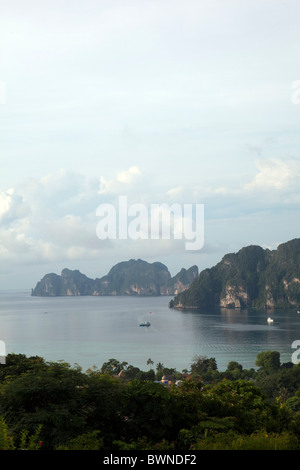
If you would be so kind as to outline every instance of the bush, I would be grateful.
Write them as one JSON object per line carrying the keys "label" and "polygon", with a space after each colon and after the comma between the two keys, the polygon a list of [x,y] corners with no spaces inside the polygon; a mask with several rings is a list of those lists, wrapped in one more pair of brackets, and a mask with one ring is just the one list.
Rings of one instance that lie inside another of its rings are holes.
{"label": "bush", "polygon": [[103,448],[103,439],[100,435],[100,431],[93,431],[93,432],[82,434],[73,439],[69,441],[65,444],[57,447],[56,450],[99,450]]}
{"label": "bush", "polygon": [[285,432],[278,434],[273,433],[269,434],[264,431],[260,431],[249,435],[241,435],[234,433],[215,433],[203,439],[199,439],[193,447],[193,450],[296,450],[300,448],[299,441],[296,436],[288,432]]}

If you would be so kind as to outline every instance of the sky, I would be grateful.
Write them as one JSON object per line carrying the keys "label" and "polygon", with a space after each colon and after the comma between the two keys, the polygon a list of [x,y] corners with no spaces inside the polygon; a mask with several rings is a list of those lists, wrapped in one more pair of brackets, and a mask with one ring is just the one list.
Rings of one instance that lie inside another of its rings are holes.
{"label": "sky", "polygon": [[[200,271],[219,262],[225,254],[253,244],[271,249],[300,235],[300,154],[300,105],[299,26],[300,4],[298,0],[184,0],[42,0],[0,0],[0,289],[30,289],[48,272],[60,273],[63,268],[78,269],[91,278],[102,277],[117,262],[140,258],[149,262],[160,261],[175,275],[179,270],[196,264]],[[154,204],[204,205],[204,244],[200,250],[187,250],[183,239],[100,239],[97,235],[97,208],[105,203],[117,207],[120,196],[127,196],[129,205],[142,204],[149,209]]]}

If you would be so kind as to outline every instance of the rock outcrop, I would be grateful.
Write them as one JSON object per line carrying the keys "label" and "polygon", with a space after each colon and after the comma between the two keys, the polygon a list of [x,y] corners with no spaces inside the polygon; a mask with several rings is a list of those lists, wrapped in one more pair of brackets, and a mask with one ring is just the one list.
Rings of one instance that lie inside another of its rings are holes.
{"label": "rock outcrop", "polygon": [[151,264],[144,260],[131,260],[122,262],[112,267],[108,274],[100,278],[92,279],[83,274],[77,270],[63,269],[60,276],[54,273],[46,274],[32,291],[32,296],[66,296],[93,295],[97,296],[106,295],[133,295],[146,296],[175,295],[180,292],[189,287],[194,279],[198,276],[198,270],[197,266],[193,266],[187,270],[183,268],[176,276],[172,277],[168,269],[164,264],[157,262]]}
{"label": "rock outcrop", "polygon": [[238,252],[225,255],[221,261],[214,267],[202,271],[189,288],[178,294],[170,303],[170,307],[187,309],[218,306],[223,307],[244,308],[248,307],[265,308],[285,308],[294,307],[299,309],[300,305],[300,239],[295,239],[278,246],[277,250],[264,249],[258,246],[250,246],[243,248]]}

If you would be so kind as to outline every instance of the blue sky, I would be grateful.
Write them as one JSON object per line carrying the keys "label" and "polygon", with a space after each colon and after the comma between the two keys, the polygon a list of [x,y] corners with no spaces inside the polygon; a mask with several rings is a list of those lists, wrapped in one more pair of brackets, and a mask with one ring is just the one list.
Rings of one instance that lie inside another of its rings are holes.
{"label": "blue sky", "polygon": [[[297,93],[300,76],[299,59],[299,25],[300,3],[296,1],[173,0],[59,1],[10,0],[1,2],[0,33],[0,82],[5,85],[5,101],[0,104],[0,288],[31,288],[47,272],[60,272],[64,267],[79,269],[90,277],[101,277],[117,262],[132,258],[164,262],[173,274],[194,264],[201,270],[218,262],[225,253],[238,251],[242,246],[256,244],[274,249],[280,243],[299,236],[300,172],[299,145],[300,106]],[[127,195],[132,203],[196,203],[205,205],[205,241],[203,249],[197,252],[187,252],[182,244],[173,240],[101,241],[96,237],[96,208],[104,202],[116,203],[118,195]]]}

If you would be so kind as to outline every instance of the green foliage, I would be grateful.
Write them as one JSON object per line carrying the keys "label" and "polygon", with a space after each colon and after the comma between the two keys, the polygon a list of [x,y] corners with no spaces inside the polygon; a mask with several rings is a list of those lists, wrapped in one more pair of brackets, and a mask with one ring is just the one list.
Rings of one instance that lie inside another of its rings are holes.
{"label": "green foliage", "polygon": [[196,443],[192,448],[194,450],[272,450],[294,450],[299,449],[299,442],[296,436],[286,431],[280,434],[274,433],[268,433],[264,431],[253,432],[251,435],[241,435],[234,432],[218,433],[213,433],[207,436],[203,439],[198,439]]}
{"label": "green foliage", "polygon": [[192,448],[195,443],[200,439],[204,439],[213,432],[227,432],[231,430],[235,426],[235,422],[234,418],[230,417],[221,418],[217,417],[208,417],[203,414],[203,418],[197,425],[193,426],[189,429],[181,429],[178,434],[178,437],[176,443],[176,447],[181,450],[188,450]]}
{"label": "green foliage", "polygon": [[279,370],[280,366],[280,355],[278,352],[274,351],[265,351],[267,352],[262,352],[258,353],[256,363],[257,366],[260,367],[261,371],[267,374],[270,374]]}
{"label": "green foliage", "polygon": [[[265,250],[258,246],[252,246],[244,247],[236,253],[226,254],[221,261],[213,267],[202,271],[189,288],[176,296],[172,302],[172,307],[186,308],[191,307],[199,308],[220,305],[220,299],[225,297],[226,291],[229,286],[238,293],[242,289],[247,296],[247,300],[237,294],[241,307],[247,307],[264,308],[271,300],[273,307],[291,307],[295,308],[300,306],[300,288],[299,284],[300,274],[300,239],[295,239],[278,246],[277,250],[271,251],[267,249]],[[231,307],[236,306],[233,301]]]}
{"label": "green foliage", "polygon": [[[0,450],[41,450],[43,443],[40,439],[40,436],[42,427],[43,426],[39,425],[32,435],[30,435],[28,430],[23,430],[15,437],[9,432],[7,423],[3,417],[0,417]],[[17,441],[17,444],[14,442]]]}
{"label": "green foliage", "polygon": [[147,381],[135,381],[129,383],[126,390],[126,400],[125,404],[126,420],[126,434],[134,438],[145,436],[151,439],[161,439],[168,436],[172,432],[173,424],[173,396],[168,389],[159,384]]}
{"label": "green foliage", "polygon": [[191,373],[197,376],[201,376],[205,375],[210,372],[217,370],[217,366],[216,362],[214,358],[209,358],[209,359],[205,356],[198,356],[196,355],[193,359],[194,362],[191,365]]}
{"label": "green foliage", "polygon": [[15,448],[12,436],[9,433],[7,425],[3,417],[0,417],[0,450],[15,450]]}
{"label": "green foliage", "polygon": [[[280,364],[278,352],[268,351],[258,355],[257,362],[261,369],[246,371],[236,361],[230,361],[225,372],[218,372],[214,358],[195,357],[191,367],[191,373],[186,380],[182,374],[180,385],[155,383],[155,370],[143,371],[111,358],[101,370],[93,369],[85,373],[64,363],[46,363],[38,358],[30,358],[20,355],[10,357],[8,367],[2,374],[0,392],[0,449],[15,450],[19,449],[92,450],[140,450],[247,449],[299,449],[300,429],[300,365]],[[168,372],[179,378],[179,373],[158,363],[156,369],[157,377]],[[118,370],[123,374],[115,377]]]}
{"label": "green foliage", "polygon": [[128,363],[127,362],[123,362],[121,363],[117,360],[113,358],[112,358],[107,362],[103,363],[103,364],[101,368],[101,373],[104,374],[117,375],[126,368],[126,367]]}
{"label": "green foliage", "polygon": [[164,439],[159,442],[154,442],[144,437],[136,440],[132,440],[129,442],[118,440],[114,441],[113,445],[116,450],[158,450],[176,450],[174,443],[171,443]]}
{"label": "green foliage", "polygon": [[56,450],[90,450],[88,451],[101,450],[103,447],[103,439],[104,438],[100,437],[101,432],[96,430],[89,433],[82,434],[69,441],[65,444],[57,447]]}
{"label": "green foliage", "polygon": [[27,430],[22,430],[20,434],[19,443],[19,448],[23,450],[23,449],[30,450],[38,450],[42,448],[43,443],[44,442],[40,440],[40,437],[42,429],[42,425],[38,425],[38,426],[35,432],[31,435],[29,435],[29,431]]}
{"label": "green foliage", "polygon": [[227,417],[233,417],[236,421],[236,428],[239,432],[246,433],[254,432],[257,427],[267,426],[271,420],[272,422],[274,410],[268,403],[261,392],[253,383],[239,379],[235,381],[224,380],[219,383],[206,386],[203,391],[205,407],[203,410],[210,416]]}
{"label": "green foliage", "polygon": [[0,365],[0,383],[6,380],[6,381],[13,380],[15,377],[20,375],[29,371],[37,370],[45,365],[44,361],[41,357],[37,356],[33,356],[28,358],[23,354],[15,354],[11,353],[6,356],[6,365]]}
{"label": "green foliage", "polygon": [[104,445],[107,445],[118,437],[124,425],[123,412],[126,389],[123,385],[121,380],[112,377],[108,375],[103,375],[98,373],[94,373],[90,375],[86,384],[81,391],[81,402],[78,404],[85,418],[85,429],[92,430],[99,430],[104,440]]}
{"label": "green foliage", "polygon": [[45,275],[32,291],[31,295],[36,296],[46,296],[81,295],[114,295],[160,295],[161,291],[166,289],[170,292],[174,292],[176,284],[180,283],[186,286],[190,284],[198,273],[198,266],[192,266],[187,270],[183,268],[176,276],[171,277],[167,267],[160,262],[149,263],[140,259],[136,260],[132,259],[117,264],[111,268],[107,275],[100,278],[92,279],[83,274],[77,270],[63,269],[60,276],[54,273],[49,273]]}
{"label": "green foliage", "polygon": [[31,370],[18,376],[12,381],[5,382],[1,387],[0,406],[0,411],[14,432],[21,432],[24,428],[33,433],[37,426],[43,425],[42,436],[42,440],[46,442],[59,442],[70,437],[75,433],[78,433],[84,423],[84,419],[79,404],[81,392],[81,388],[86,380],[79,370],[69,368],[66,364],[58,363],[51,363],[47,367]]}

